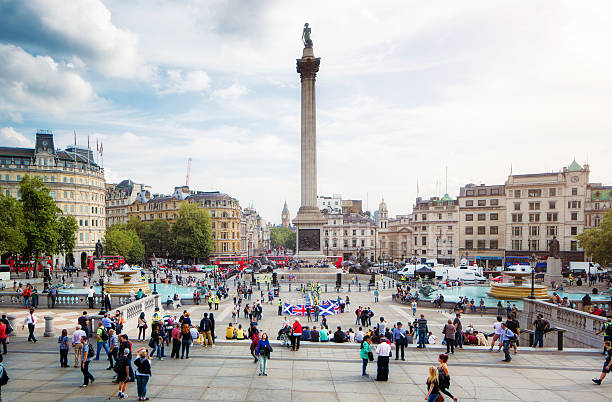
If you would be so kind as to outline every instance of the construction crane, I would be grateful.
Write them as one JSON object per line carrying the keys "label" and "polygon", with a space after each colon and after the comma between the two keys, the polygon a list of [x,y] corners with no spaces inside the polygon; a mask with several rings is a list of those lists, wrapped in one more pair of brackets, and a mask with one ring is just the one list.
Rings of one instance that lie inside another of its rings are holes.
{"label": "construction crane", "polygon": [[189,186],[190,172],[192,159],[190,156],[188,159],[187,171],[186,180],[186,185],[187,187]]}

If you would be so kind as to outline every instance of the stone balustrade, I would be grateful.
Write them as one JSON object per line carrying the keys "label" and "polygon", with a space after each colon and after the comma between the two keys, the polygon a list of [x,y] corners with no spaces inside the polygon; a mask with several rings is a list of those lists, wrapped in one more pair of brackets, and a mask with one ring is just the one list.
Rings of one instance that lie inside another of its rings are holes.
{"label": "stone balustrade", "polygon": [[[604,317],[597,316],[573,309],[559,306],[539,300],[524,299],[524,306],[523,311],[519,312],[519,320],[522,328],[532,329],[532,324],[538,314],[542,314],[545,320],[549,322],[551,327],[557,327],[566,329],[565,338],[565,345],[568,347],[575,347],[598,348],[602,346],[603,339],[603,335],[595,335],[595,332],[601,329],[602,325],[606,320]],[[545,346],[552,346],[556,339],[549,338],[545,337]]]}
{"label": "stone balustrade", "polygon": [[[71,294],[57,294],[55,302],[55,308],[65,308],[88,307],[87,292]],[[24,306],[24,302],[22,294],[17,292],[0,292],[0,306],[4,307],[15,306]],[[124,305],[128,303],[130,295],[128,294],[111,294],[111,307],[115,308],[115,307]],[[38,308],[51,308],[51,299],[49,295],[45,293],[40,293],[38,296]],[[97,293],[94,297],[95,308],[100,308],[101,304],[101,295]]]}

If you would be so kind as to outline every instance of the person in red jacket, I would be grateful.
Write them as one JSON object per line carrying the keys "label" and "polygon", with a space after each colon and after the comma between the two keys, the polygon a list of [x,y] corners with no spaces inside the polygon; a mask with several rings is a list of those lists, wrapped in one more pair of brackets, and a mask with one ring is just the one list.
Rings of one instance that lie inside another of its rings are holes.
{"label": "person in red jacket", "polygon": [[300,323],[298,318],[295,318],[295,320],[292,327],[293,331],[293,333],[291,339],[291,350],[294,351],[300,350],[299,349],[302,332],[302,327]]}

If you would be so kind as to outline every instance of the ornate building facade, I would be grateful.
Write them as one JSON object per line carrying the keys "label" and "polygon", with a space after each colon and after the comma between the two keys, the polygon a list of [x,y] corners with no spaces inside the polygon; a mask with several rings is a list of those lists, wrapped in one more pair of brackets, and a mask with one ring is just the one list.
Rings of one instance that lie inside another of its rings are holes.
{"label": "ornate building facade", "polygon": [[[64,150],[56,149],[54,145],[54,134],[48,130],[39,130],[36,134],[35,148],[0,147],[0,187],[4,194],[19,198],[19,183],[25,175],[39,177],[50,190],[50,194],[64,214],[74,216],[77,221],[76,245],[72,255],[67,258],[76,265],[84,267],[88,257],[92,255],[95,249],[95,243],[103,238],[105,231],[105,185],[104,170],[94,160],[92,150],[77,146],[69,146]],[[65,263],[62,256],[56,256],[56,262]]]}
{"label": "ornate building facade", "polygon": [[106,228],[119,223],[124,223],[128,221],[128,206],[135,202],[139,194],[145,199],[150,198],[151,187],[143,184],[138,184],[129,179],[126,179],[117,184],[106,183],[106,190],[105,198],[106,210]]}
{"label": "ornate building facade", "polygon": [[289,228],[291,226],[290,213],[287,204],[286,200],[281,214],[281,226],[285,228]]}

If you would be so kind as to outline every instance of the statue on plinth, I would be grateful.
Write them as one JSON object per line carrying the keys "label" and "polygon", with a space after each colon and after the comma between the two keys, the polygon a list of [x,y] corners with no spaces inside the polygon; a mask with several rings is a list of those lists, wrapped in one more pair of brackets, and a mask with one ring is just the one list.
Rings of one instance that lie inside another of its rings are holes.
{"label": "statue on plinth", "polygon": [[101,258],[103,254],[103,245],[99,239],[95,246],[95,254],[96,258]]}
{"label": "statue on plinth", "polygon": [[305,23],[304,25],[302,39],[303,43],[306,48],[311,48],[313,47],[313,43],[310,37],[311,32],[311,28],[310,28],[308,23]]}
{"label": "statue on plinth", "polygon": [[556,238],[556,236],[553,236],[553,238],[549,243],[549,257],[552,258],[560,258],[560,247],[559,242]]}

